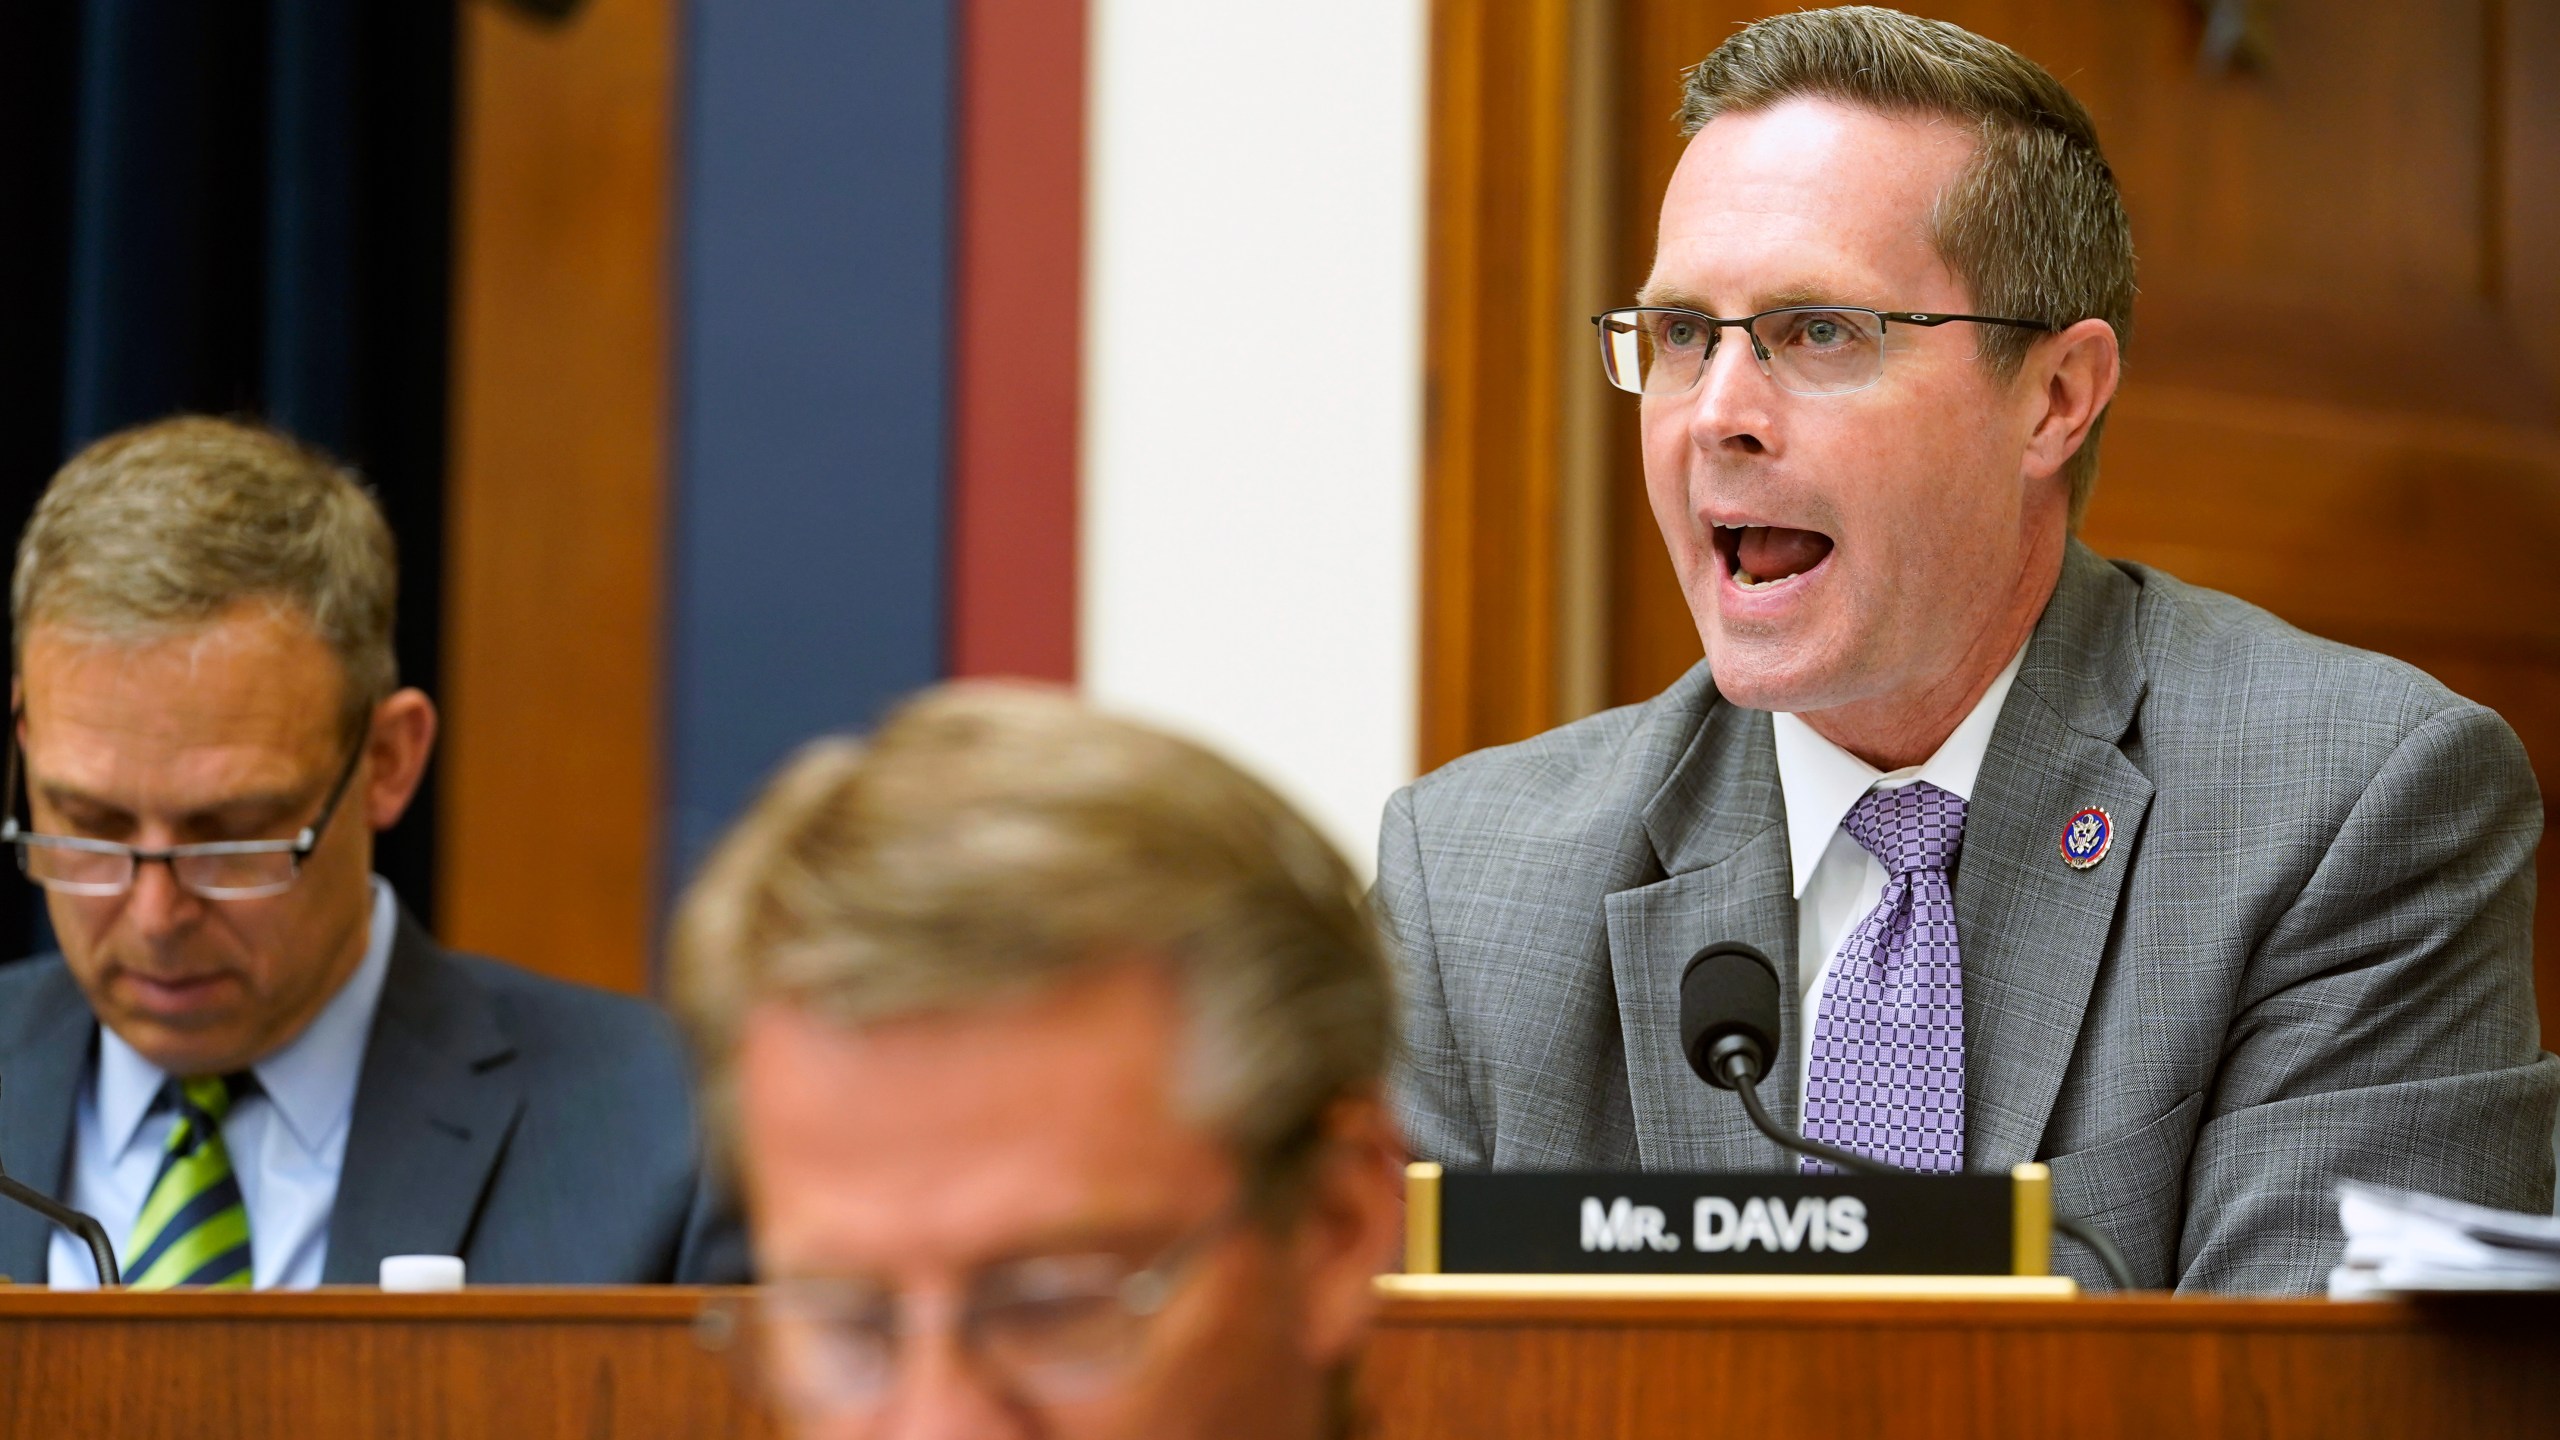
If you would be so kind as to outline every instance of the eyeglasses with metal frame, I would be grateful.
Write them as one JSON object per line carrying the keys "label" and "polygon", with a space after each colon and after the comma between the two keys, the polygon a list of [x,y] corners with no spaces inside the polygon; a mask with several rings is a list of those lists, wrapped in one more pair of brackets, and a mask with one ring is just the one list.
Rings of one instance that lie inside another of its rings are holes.
{"label": "eyeglasses with metal frame", "polygon": [[1685,307],[1640,306],[1615,309],[1591,317],[1600,341],[1605,372],[1614,386],[1635,394],[1672,395],[1691,390],[1715,354],[1724,329],[1737,326],[1747,335],[1762,373],[1789,393],[1808,396],[1852,393],[1872,386],[1883,376],[1888,330],[1894,325],[1929,328],[1958,321],[2050,332],[2059,327],[2041,321],[1962,314],[1871,310],[1857,307],[1799,305],[1780,307],[1737,318],[1719,317]]}
{"label": "eyeglasses with metal frame", "polygon": [[802,1423],[863,1418],[878,1412],[895,1390],[900,1351],[908,1338],[947,1327],[994,1384],[1019,1401],[1048,1407],[1096,1398],[1122,1378],[1138,1354],[1147,1330],[1210,1248],[1244,1219],[1246,1206],[1230,1206],[1141,1265],[1128,1257],[1106,1253],[1029,1256],[988,1266],[972,1276],[963,1299],[936,1305],[874,1282],[831,1278],[784,1279],[761,1284],[746,1300],[718,1303],[704,1313],[700,1333],[705,1345],[735,1353],[781,1410]]}
{"label": "eyeglasses with metal frame", "polygon": [[265,898],[286,892],[297,882],[303,865],[326,831],[357,770],[366,746],[360,735],[315,819],[291,839],[202,842],[151,851],[113,841],[36,832],[22,826],[16,816],[23,751],[17,739],[19,713],[13,710],[4,790],[9,815],[0,825],[0,842],[14,847],[21,870],[34,883],[52,892],[85,897],[105,897],[128,893],[145,863],[167,864],[174,882],[193,895],[219,901]]}

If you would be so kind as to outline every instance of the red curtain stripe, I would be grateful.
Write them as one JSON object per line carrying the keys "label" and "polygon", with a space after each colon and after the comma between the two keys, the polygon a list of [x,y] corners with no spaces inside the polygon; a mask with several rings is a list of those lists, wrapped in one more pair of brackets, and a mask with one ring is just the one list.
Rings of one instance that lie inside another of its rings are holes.
{"label": "red curtain stripe", "polygon": [[1077,453],[1083,228],[1086,36],[1086,0],[969,0],[962,20],[959,249],[957,273],[949,670],[957,676],[1009,675],[1072,682],[1076,675]]}

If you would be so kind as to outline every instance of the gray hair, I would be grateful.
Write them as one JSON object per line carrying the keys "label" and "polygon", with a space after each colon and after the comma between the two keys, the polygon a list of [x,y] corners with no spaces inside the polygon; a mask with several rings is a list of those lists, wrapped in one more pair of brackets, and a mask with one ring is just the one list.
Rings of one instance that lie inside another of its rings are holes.
{"label": "gray hair", "polygon": [[1283,1189],[1329,1106],[1380,1083],[1395,1040],[1392,984],[1379,931],[1357,879],[1338,853],[1276,794],[1203,748],[1032,686],[977,683],[937,687],[902,707],[868,740],[817,741],[791,761],[720,845],[680,904],[673,935],[674,998],[706,1064],[708,1105],[724,1153],[734,1127],[734,1053],[744,1019],[758,1004],[781,1003],[850,1026],[983,1006],[1119,962],[1159,960],[1178,980],[1190,1020],[1182,1073],[1186,1106],[1221,1134],[1265,1193]]}
{"label": "gray hair", "polygon": [[340,660],[346,679],[344,722],[353,730],[398,683],[393,636],[397,588],[397,549],[375,500],[350,471],[317,449],[268,428],[211,417],[179,416],[113,434],[87,446],[55,473],[21,537],[10,591],[17,660],[22,661],[27,635],[40,624],[113,643],[149,639],[199,628],[244,603],[280,604],[306,621]]}
{"label": "gray hair", "polygon": [[[1869,5],[1780,14],[1745,26],[1688,73],[1678,119],[1683,136],[1693,135],[1720,114],[1764,109],[1791,98],[1813,95],[1878,111],[1944,116],[1970,126],[1977,146],[1965,172],[1939,201],[1932,218],[1935,248],[1984,313],[2045,322],[2060,329],[2090,316],[2107,321],[2123,346],[2130,343],[2136,271],[2129,222],[2090,115],[2059,81],[2030,59],[1952,24]],[[2075,527],[2096,484],[2103,412],[2064,471],[2071,488],[2070,519]],[[2035,333],[2006,327],[1981,327],[1982,355],[2002,379],[2016,375]]]}

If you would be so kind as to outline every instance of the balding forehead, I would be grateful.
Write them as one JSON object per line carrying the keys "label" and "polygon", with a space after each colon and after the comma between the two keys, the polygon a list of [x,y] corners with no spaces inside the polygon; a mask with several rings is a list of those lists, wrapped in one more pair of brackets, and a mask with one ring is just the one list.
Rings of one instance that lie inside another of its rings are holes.
{"label": "balding forehead", "polygon": [[[1895,309],[1940,304],[1950,276],[1935,244],[1933,222],[1938,200],[1961,175],[1974,147],[1969,133],[1930,117],[1889,115],[1828,100],[1806,98],[1718,117],[1692,138],[1664,195],[1654,267],[1644,292],[1647,303],[1681,304],[1729,316],[1790,304],[1831,303]],[[1918,298],[1921,288],[1941,298]]]}

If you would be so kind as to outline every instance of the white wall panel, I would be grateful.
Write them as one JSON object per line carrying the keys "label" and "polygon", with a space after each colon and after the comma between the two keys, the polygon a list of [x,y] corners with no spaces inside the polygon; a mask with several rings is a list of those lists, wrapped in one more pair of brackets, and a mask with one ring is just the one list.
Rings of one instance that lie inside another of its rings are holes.
{"label": "white wall panel", "polygon": [[1175,725],[1243,760],[1314,814],[1366,869],[1383,800],[1412,774],[1416,726],[1426,42],[1427,0],[1095,0],[1093,12],[1082,490],[1080,674],[1097,701]]}

